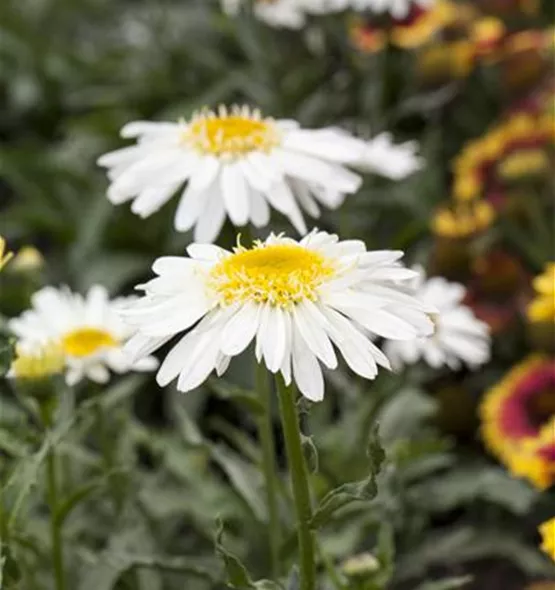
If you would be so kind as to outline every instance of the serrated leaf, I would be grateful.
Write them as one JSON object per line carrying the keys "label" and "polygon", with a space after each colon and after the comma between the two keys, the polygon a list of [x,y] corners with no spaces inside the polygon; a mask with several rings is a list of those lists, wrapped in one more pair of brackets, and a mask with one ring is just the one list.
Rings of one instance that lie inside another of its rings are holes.
{"label": "serrated leaf", "polygon": [[224,530],[224,523],[218,518],[217,525],[217,530],[215,538],[215,543],[216,553],[220,556],[224,563],[227,576],[227,586],[237,590],[283,590],[279,585],[272,581],[265,579],[253,582],[247,569],[238,557],[223,546],[222,541]]}
{"label": "serrated leaf", "polygon": [[344,484],[329,492],[321,501],[314,513],[311,522],[311,527],[314,529],[320,528],[330,521],[336,511],[355,501],[369,501],[376,497],[378,491],[376,479],[379,472],[385,459],[385,453],[380,443],[378,432],[378,425],[376,424],[370,433],[367,449],[367,453],[369,461],[369,475],[362,481]]}
{"label": "serrated leaf", "polygon": [[222,543],[224,531],[224,525],[222,521],[218,519],[217,524],[217,530],[215,538],[215,543],[216,553],[220,556],[224,563],[227,577],[227,586],[241,590],[250,590],[255,587],[246,568],[237,556],[225,548]]}

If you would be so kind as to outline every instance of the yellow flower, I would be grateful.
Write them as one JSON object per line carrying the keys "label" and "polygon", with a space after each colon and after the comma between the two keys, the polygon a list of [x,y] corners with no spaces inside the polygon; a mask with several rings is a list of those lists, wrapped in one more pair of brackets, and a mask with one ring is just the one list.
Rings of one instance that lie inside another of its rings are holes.
{"label": "yellow flower", "polygon": [[0,238],[0,272],[3,268],[12,257],[13,253],[5,250],[6,244],[5,240],[1,235]]}
{"label": "yellow flower", "polygon": [[50,343],[38,349],[29,352],[25,351],[20,348],[16,349],[16,357],[12,364],[10,373],[15,379],[36,381],[44,379],[54,375],[62,373],[64,366],[64,356],[62,346],[56,343]]}
{"label": "yellow flower", "polygon": [[441,237],[450,238],[466,238],[477,234],[487,229],[493,222],[495,218],[495,212],[492,206],[486,201],[478,201],[476,202],[463,203],[457,204],[451,208],[442,208],[437,211],[432,221],[432,229],[435,234]]}
{"label": "yellow flower", "polygon": [[540,526],[539,530],[542,537],[542,550],[548,555],[555,561],[555,517]]}

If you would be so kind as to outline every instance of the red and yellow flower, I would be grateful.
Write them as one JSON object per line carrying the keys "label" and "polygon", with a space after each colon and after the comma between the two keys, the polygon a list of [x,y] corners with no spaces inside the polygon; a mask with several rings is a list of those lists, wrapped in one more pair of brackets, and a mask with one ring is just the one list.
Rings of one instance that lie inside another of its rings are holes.
{"label": "red and yellow flower", "polygon": [[373,53],[381,50],[388,42],[397,47],[408,49],[412,49],[424,46],[436,38],[449,28],[465,26],[470,19],[469,9],[466,5],[462,5],[445,0],[440,0],[428,8],[413,4],[408,15],[402,19],[378,17],[366,18],[358,15],[350,21],[349,33],[353,45],[360,51],[366,53]]}
{"label": "red and yellow flower", "polygon": [[482,433],[484,441],[489,450],[503,462],[515,476],[528,479],[538,488],[545,489],[555,482],[555,359],[542,355],[534,355],[513,368],[505,377],[486,394],[480,410],[482,425]]}
{"label": "red and yellow flower", "polygon": [[454,163],[454,184],[453,195],[456,200],[465,201],[485,197],[496,206],[504,205],[505,199],[501,198],[507,189],[516,183],[548,175],[554,162],[555,132],[555,118],[542,110],[538,112],[515,112],[503,122],[492,129],[481,138],[468,143]]}

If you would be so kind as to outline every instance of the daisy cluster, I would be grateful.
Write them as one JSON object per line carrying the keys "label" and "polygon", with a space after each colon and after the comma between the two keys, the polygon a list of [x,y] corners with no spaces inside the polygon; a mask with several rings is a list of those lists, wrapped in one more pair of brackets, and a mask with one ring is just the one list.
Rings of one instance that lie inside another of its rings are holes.
{"label": "daisy cluster", "polygon": [[[65,289],[45,288],[33,295],[32,308],[8,324],[18,339],[19,358],[11,373],[52,364],[45,361],[61,350],[68,383],[73,384],[85,377],[97,382],[107,382],[110,371],[153,370],[157,362],[149,355],[170,341],[174,344],[158,371],[157,380],[162,387],[177,378],[177,388],[185,392],[202,384],[213,370],[221,376],[235,357],[254,343],[255,358],[273,373],[280,373],[287,385],[294,380],[304,396],[316,402],[325,394],[322,367],[337,368],[337,350],[354,373],[373,380],[381,368],[399,368],[423,359],[434,368],[468,366],[475,369],[489,359],[488,328],[463,305],[464,287],[436,277],[426,281],[423,271],[404,268],[400,251],[368,252],[362,240],[341,241],[336,235],[316,230],[308,231],[304,215],[319,218],[322,207],[334,209],[360,188],[360,170],[399,180],[419,170],[424,165],[413,142],[395,146],[388,132],[366,142],[339,128],[304,129],[294,120],[274,119],[246,106],[220,107],[215,111],[204,109],[176,123],[138,121],[124,125],[121,134],[136,143],[101,156],[98,163],[106,168],[110,181],[107,196],[114,205],[130,201],[132,211],[141,217],[151,216],[176,194],[180,195],[173,222],[177,231],[193,230],[195,242],[187,248],[188,257],[161,257],[153,263],[154,278],[138,287],[143,297],[110,300],[105,289],[95,285],[85,297]],[[268,238],[229,251],[210,243],[217,239],[227,218],[235,227],[269,225],[272,209],[284,216],[303,237],[299,240],[271,233]]]}

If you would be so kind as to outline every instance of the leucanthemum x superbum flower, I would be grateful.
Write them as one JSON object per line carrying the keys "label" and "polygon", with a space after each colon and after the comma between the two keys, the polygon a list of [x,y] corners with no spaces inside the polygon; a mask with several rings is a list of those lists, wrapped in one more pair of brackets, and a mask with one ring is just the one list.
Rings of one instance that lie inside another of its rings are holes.
{"label": "leucanthemum x superbum flower", "polygon": [[64,359],[66,382],[71,385],[85,378],[98,383],[106,383],[109,379],[109,369],[117,373],[124,373],[130,371],[152,371],[158,366],[155,358],[147,357],[134,364],[123,351],[123,345],[133,333],[132,329],[122,321],[118,311],[121,306],[129,303],[129,297],[110,300],[106,289],[98,285],[91,288],[85,297],[64,288],[45,287],[34,294],[32,298],[32,308],[26,311],[20,316],[9,321],[9,327],[18,339],[17,347],[20,355],[33,355],[42,348],[55,346],[61,349]]}
{"label": "leucanthemum x superbum flower", "polygon": [[477,319],[470,308],[462,304],[466,291],[462,284],[450,282],[442,277],[433,277],[427,280],[424,271],[419,268],[419,275],[412,286],[415,297],[424,305],[438,310],[435,319],[435,329],[432,336],[411,340],[386,342],[385,350],[394,367],[399,368],[407,364],[413,364],[422,359],[434,369],[445,365],[454,370],[460,368],[463,363],[474,369],[487,362],[490,356],[490,338],[488,325]]}
{"label": "leucanthemum x superbum flower", "polygon": [[182,193],[175,216],[175,228],[179,231],[186,231],[194,227],[194,240],[200,242],[212,242],[217,237],[227,215],[235,226],[245,226],[249,221],[259,228],[268,224],[271,207],[286,216],[301,235],[307,232],[301,209],[314,217],[319,216],[319,205],[335,208],[342,204],[346,194],[356,192],[362,179],[344,166],[361,158],[365,144],[341,131],[332,129],[310,130],[302,129],[295,121],[264,118],[258,110],[244,106],[228,109],[222,106],[217,111],[203,110],[194,114],[190,120],[173,123],[135,122],[124,126],[120,134],[127,138],[137,138],[137,144],[106,154],[99,159],[99,164],[107,168],[111,183],[107,197],[115,204],[132,201],[132,211],[145,218],[156,211],[187,183]]}
{"label": "leucanthemum x superbum flower", "polygon": [[369,334],[404,340],[433,332],[433,324],[424,305],[398,287],[397,282],[412,279],[415,273],[399,264],[402,252],[387,251],[367,252],[362,241],[339,241],[337,236],[315,230],[300,241],[272,234],[263,242],[257,242],[249,249],[239,245],[231,252],[213,245],[192,244],[187,250],[189,257],[166,257],[158,259],[152,267],[157,277],[139,287],[146,294],[124,312],[127,320],[136,326],[137,332],[125,348],[136,358],[142,358],[180,333],[181,338],[164,360],[158,373],[158,384],[165,386],[177,377],[177,389],[188,391],[200,385],[214,369],[219,376],[226,371],[231,358],[241,353],[255,340],[255,356],[273,373],[281,373],[287,384],[294,380],[304,396],[315,401],[323,399],[324,385],[320,362],[329,368],[335,368],[338,363],[333,343],[354,372],[369,379],[376,378],[378,366],[389,367],[388,359],[371,341]]}

